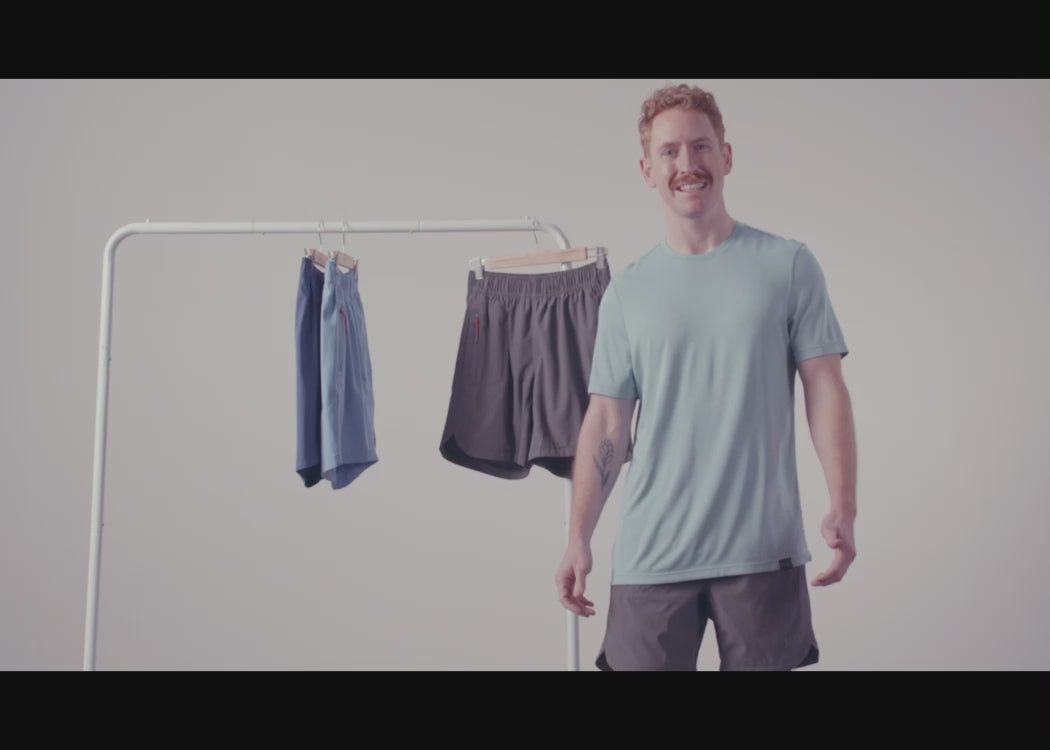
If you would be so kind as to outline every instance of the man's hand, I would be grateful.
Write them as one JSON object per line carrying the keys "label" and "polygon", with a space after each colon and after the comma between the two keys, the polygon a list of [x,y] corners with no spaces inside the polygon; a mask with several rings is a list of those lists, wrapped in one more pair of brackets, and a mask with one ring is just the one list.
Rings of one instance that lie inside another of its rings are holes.
{"label": "man's hand", "polygon": [[811,581],[813,586],[824,586],[840,581],[844,576],[848,568],[856,556],[856,549],[854,539],[853,518],[831,513],[824,518],[821,527],[821,531],[829,547],[835,550],[834,558],[830,567]]}
{"label": "man's hand", "polygon": [[587,617],[595,614],[593,602],[584,597],[585,585],[585,580],[592,567],[592,557],[589,546],[585,544],[570,544],[567,548],[565,554],[556,574],[555,579],[559,600],[565,608],[579,615]]}

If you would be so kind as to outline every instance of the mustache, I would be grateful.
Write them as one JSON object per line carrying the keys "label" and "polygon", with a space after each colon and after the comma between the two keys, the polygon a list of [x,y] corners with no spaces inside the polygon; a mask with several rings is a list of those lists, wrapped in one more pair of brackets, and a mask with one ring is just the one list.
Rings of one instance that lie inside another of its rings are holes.
{"label": "mustache", "polygon": [[671,184],[673,188],[677,188],[684,184],[689,184],[699,180],[711,182],[713,180],[708,172],[698,172],[685,177],[674,180]]}

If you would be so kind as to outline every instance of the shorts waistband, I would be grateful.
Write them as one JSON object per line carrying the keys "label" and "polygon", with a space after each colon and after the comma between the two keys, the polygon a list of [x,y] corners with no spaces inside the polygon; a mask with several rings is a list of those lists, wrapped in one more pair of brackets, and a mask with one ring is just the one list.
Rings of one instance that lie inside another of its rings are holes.
{"label": "shorts waistband", "polygon": [[341,271],[337,265],[335,260],[328,260],[326,264],[324,273],[327,284],[340,293],[352,293],[357,291],[358,285],[358,278],[356,269],[345,272]]}
{"label": "shorts waistband", "polygon": [[587,288],[603,288],[608,285],[611,276],[609,266],[599,267],[595,261],[573,269],[532,274],[522,273],[504,273],[485,270],[480,280],[472,272],[468,272],[468,293],[495,294],[506,296],[550,296]]}

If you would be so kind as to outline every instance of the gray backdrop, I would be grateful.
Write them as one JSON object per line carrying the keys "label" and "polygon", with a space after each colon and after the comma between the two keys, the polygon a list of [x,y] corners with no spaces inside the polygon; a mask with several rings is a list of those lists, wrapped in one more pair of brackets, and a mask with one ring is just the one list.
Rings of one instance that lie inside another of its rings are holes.
{"label": "gray backdrop", "polygon": [[[379,462],[345,490],[303,486],[295,472],[294,302],[300,256],[318,238],[305,235],[134,237],[122,242],[116,266],[109,435],[97,659],[98,669],[562,670],[566,662],[565,618],[552,582],[564,545],[564,482],[538,468],[522,481],[499,480],[449,464],[437,452],[451,381],[470,257],[553,247],[547,234],[350,236],[348,250],[359,257],[374,375]],[[858,557],[843,583],[811,591],[822,669],[1047,669],[1050,665],[1048,434],[1050,227],[1050,84],[1045,80],[835,80],[697,80],[717,95],[735,157],[725,196],[732,217],[808,243],[822,265],[851,352],[843,367],[854,405],[859,447]],[[0,669],[80,670],[86,598],[102,249],[117,227],[136,221],[345,221],[536,218],[559,226],[574,245],[605,245],[615,273],[664,236],[663,204],[638,173],[637,107],[649,92],[671,80],[8,80],[0,81],[0,219],[7,235],[0,285],[0,346],[3,352],[0,559]],[[623,471],[594,536],[595,569],[587,586],[599,614],[580,623],[581,668],[590,670],[602,636]],[[829,501],[798,390],[798,457],[812,575],[832,559],[818,532]],[[699,655],[702,668],[718,668],[712,629]]]}

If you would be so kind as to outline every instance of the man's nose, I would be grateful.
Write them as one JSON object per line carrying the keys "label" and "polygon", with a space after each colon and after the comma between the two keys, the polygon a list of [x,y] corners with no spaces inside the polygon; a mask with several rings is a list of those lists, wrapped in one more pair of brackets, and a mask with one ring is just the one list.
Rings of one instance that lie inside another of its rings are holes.
{"label": "man's nose", "polygon": [[696,171],[699,161],[699,156],[690,149],[683,149],[678,156],[676,166],[679,173],[686,174]]}

